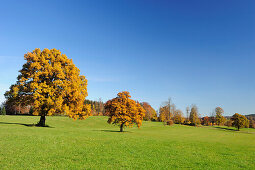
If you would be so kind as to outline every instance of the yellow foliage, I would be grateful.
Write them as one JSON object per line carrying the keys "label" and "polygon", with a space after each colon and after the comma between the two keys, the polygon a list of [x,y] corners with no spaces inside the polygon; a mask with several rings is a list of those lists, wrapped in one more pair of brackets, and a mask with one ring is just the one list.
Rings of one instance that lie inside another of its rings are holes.
{"label": "yellow foliage", "polygon": [[181,110],[176,110],[174,113],[173,119],[174,123],[179,124],[180,124],[184,123],[185,119]]}
{"label": "yellow foliage", "polygon": [[141,105],[137,102],[131,99],[130,98],[129,92],[126,91],[118,93],[118,97],[114,98],[113,99],[106,102],[105,107],[106,114],[109,115],[108,123],[110,123],[120,125],[122,131],[123,126],[125,126],[132,127],[134,123],[135,125],[136,123],[139,128],[142,124],[143,117],[145,116],[145,111]]}
{"label": "yellow foliage", "polygon": [[162,106],[161,108],[160,106],[159,113],[160,113],[159,117],[160,121],[165,122],[168,120],[172,119],[172,115],[169,111],[169,107],[167,106]]}
{"label": "yellow foliage", "polygon": [[10,91],[6,92],[5,96],[6,96],[8,100],[12,100],[20,103],[24,105],[33,105],[34,113],[32,114],[43,116],[49,116],[55,114],[65,114],[75,119],[85,119],[91,114],[91,110],[90,106],[84,104],[85,97],[87,96],[87,81],[85,77],[80,75],[80,71],[73,63],[71,59],[68,59],[66,55],[62,54],[59,50],[53,49],[44,49],[42,52],[40,49],[36,49],[32,52],[27,53],[24,57],[26,61],[21,71],[16,84],[10,87]]}

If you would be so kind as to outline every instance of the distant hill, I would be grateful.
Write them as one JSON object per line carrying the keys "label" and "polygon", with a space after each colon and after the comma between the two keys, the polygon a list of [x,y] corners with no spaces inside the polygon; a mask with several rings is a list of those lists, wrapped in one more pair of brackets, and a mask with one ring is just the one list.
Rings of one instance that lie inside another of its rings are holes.
{"label": "distant hill", "polygon": [[247,116],[255,117],[255,114],[252,114],[248,115],[244,115]]}
{"label": "distant hill", "polygon": [[[255,114],[248,114],[250,115],[245,115],[248,119],[252,119],[255,120]],[[224,116],[225,118],[229,119],[233,116]]]}
{"label": "distant hill", "polygon": [[255,120],[255,114],[248,114],[250,115],[244,115],[250,120]]}

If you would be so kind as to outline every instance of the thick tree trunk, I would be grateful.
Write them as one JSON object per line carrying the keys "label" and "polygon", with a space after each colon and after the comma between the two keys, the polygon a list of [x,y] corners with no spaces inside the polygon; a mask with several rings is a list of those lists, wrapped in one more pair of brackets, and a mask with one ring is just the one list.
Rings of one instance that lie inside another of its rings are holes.
{"label": "thick tree trunk", "polygon": [[44,127],[45,127],[46,116],[42,116],[41,115],[40,120],[37,125],[37,126]]}
{"label": "thick tree trunk", "polygon": [[123,132],[123,128],[124,124],[121,124],[120,128],[120,132]]}

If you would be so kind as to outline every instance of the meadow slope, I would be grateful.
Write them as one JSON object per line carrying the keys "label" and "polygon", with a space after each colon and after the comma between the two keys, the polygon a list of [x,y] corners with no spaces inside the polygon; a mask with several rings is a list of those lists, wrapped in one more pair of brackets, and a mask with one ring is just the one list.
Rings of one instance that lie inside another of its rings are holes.
{"label": "meadow slope", "polygon": [[120,129],[116,126],[106,124],[107,117],[91,117],[86,120],[76,121],[66,117],[47,117],[46,123],[51,127],[36,127],[29,125],[38,122],[39,117],[27,116],[0,116],[0,169],[104,169],[178,169],[182,168],[193,169],[255,169],[255,129],[244,129],[239,132],[222,128],[208,127],[193,127],[178,125],[170,126],[165,126],[159,122],[143,122],[142,128],[126,128],[124,133],[116,132]]}

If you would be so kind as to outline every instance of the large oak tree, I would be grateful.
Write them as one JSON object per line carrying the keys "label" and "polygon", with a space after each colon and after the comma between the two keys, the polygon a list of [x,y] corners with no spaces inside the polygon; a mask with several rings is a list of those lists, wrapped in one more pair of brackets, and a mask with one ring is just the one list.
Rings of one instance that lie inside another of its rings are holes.
{"label": "large oak tree", "polygon": [[84,100],[87,95],[87,81],[85,76],[80,75],[80,71],[74,64],[71,59],[68,59],[66,55],[62,54],[59,50],[53,49],[44,49],[42,52],[39,48],[24,55],[26,62],[21,70],[16,83],[10,87],[10,90],[5,93],[7,100],[17,104],[26,105],[33,105],[33,114],[41,116],[38,126],[45,126],[45,121],[46,117],[55,114],[64,114],[75,119],[84,119],[88,117],[91,109],[89,105],[84,105]]}

